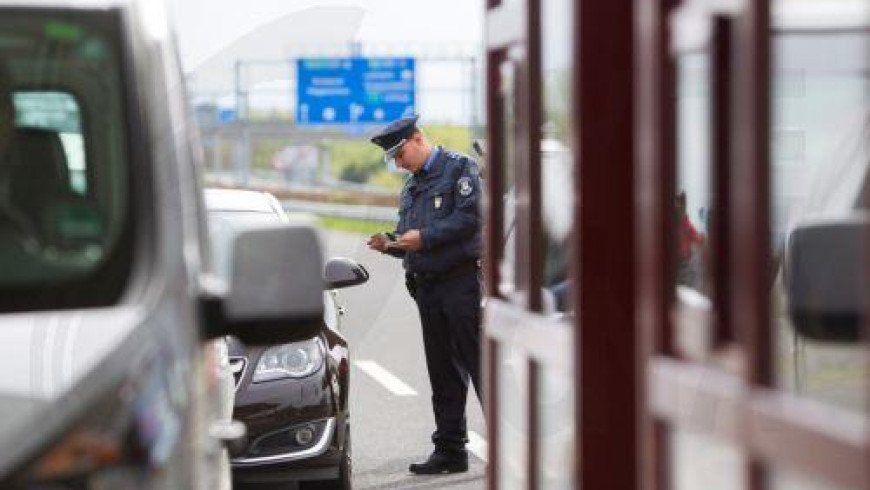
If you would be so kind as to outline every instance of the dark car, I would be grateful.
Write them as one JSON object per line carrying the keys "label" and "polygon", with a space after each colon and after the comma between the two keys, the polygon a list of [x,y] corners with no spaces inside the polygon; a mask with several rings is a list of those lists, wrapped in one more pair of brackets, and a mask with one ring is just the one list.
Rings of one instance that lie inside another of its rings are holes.
{"label": "dark car", "polygon": [[[299,334],[293,342],[251,347],[232,337],[227,338],[230,365],[236,384],[233,417],[247,425],[247,445],[232,461],[233,479],[238,483],[251,484],[290,481],[302,482],[303,487],[351,489],[351,455],[348,392],[349,362],[347,340],[339,333],[343,309],[339,306],[335,289],[365,283],[368,278],[367,270],[350,259],[335,258],[327,262],[324,273],[325,286],[330,289],[324,292],[324,321],[317,329]],[[229,274],[225,269],[227,247],[239,230],[251,225],[290,220],[274,197],[264,192],[212,189],[207,191],[206,198],[216,268],[220,274]]]}

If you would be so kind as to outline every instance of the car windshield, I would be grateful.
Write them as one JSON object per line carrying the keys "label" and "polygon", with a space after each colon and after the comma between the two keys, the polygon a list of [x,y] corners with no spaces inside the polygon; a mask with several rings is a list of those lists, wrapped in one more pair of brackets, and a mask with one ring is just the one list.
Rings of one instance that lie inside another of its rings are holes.
{"label": "car windshield", "polygon": [[248,211],[210,211],[208,215],[208,222],[214,269],[218,276],[228,280],[231,269],[231,253],[233,240],[241,232],[247,229],[265,224],[281,223],[280,217],[273,213]]}

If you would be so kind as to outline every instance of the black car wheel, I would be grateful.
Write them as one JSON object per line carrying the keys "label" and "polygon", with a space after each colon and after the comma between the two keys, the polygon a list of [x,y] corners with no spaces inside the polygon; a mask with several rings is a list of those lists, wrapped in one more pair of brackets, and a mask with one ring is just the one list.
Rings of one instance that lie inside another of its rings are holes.
{"label": "black car wheel", "polygon": [[300,484],[300,490],[352,490],[352,457],[350,428],[348,425],[345,430],[345,440],[339,472],[339,478],[334,480],[313,481]]}

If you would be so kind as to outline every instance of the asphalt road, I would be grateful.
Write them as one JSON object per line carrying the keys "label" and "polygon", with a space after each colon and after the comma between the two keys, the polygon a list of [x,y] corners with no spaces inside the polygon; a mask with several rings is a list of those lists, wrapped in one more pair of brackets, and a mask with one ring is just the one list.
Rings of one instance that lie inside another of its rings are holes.
{"label": "asphalt road", "polygon": [[[367,284],[340,291],[341,300],[348,312],[344,319],[343,332],[350,342],[353,368],[351,374],[351,408],[354,488],[358,490],[393,489],[461,489],[476,490],[485,488],[485,462],[471,453],[469,473],[441,476],[418,476],[408,473],[408,465],[428,455],[432,449],[430,438],[434,423],[430,400],[431,394],[425,363],[419,319],[415,306],[404,287],[403,271],[399,260],[368,250],[364,236],[326,231],[322,235],[326,257],[343,256],[353,258],[366,267],[372,276]],[[475,442],[469,446],[484,456],[485,426],[482,410],[471,388],[469,393],[468,414],[468,427]],[[397,380],[380,382],[379,367]]]}

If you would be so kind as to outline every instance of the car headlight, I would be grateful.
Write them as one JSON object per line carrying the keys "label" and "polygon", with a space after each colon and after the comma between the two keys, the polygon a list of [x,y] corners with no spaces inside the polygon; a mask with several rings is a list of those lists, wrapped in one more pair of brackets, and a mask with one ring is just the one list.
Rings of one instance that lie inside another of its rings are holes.
{"label": "car headlight", "polygon": [[323,363],[324,357],[324,350],[321,338],[317,337],[309,340],[280,345],[268,349],[261,355],[251,381],[255,383],[285,378],[301,378],[310,375],[319,370]]}

